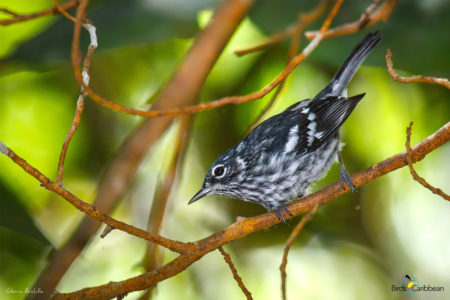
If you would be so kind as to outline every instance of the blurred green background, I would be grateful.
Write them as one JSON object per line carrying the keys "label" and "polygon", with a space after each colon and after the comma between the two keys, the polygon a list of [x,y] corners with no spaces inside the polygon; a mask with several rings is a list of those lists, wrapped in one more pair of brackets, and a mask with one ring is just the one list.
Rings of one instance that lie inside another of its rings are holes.
{"label": "blurred green background", "polygon": [[[414,294],[417,299],[450,299],[450,204],[413,181],[406,167],[379,179],[322,207],[295,242],[289,256],[287,284],[288,299],[403,299],[409,296],[391,290],[391,284],[400,285],[402,275],[411,274],[423,284],[446,287],[444,292]],[[410,121],[414,121],[412,144],[417,143],[447,122],[450,115],[449,91],[442,87],[425,84],[402,84],[392,81],[385,69],[385,49],[392,48],[395,68],[417,74],[449,77],[450,63],[448,30],[450,26],[450,1],[400,0],[389,21],[372,27],[385,33],[384,39],[372,53],[349,86],[349,95],[367,92],[366,96],[342,128],[343,156],[350,173],[356,172],[404,150],[405,130]],[[73,24],[60,16],[42,18],[0,28],[0,140],[49,177],[55,178],[60,149],[72,121],[79,89],[72,76],[70,54]],[[196,35],[206,23],[218,0],[120,0],[108,1],[92,1],[88,13],[97,28],[99,46],[91,66],[91,86],[103,96],[129,106],[145,108],[173,74]],[[40,187],[37,181],[1,154],[0,166],[0,299],[22,299],[24,295],[6,292],[9,287],[19,291],[31,286],[46,263],[51,250],[64,244],[82,217],[81,213],[61,198]],[[163,236],[184,241],[198,240],[230,224],[239,216],[251,216],[265,212],[260,206],[224,197],[209,197],[188,207],[187,202],[200,187],[206,170],[216,157],[238,141],[246,129],[270,99],[269,95],[260,100],[237,106],[228,106],[197,114],[179,185],[171,194],[163,229]],[[257,2],[232,39],[208,78],[201,95],[201,101],[210,101],[227,95],[244,94],[261,89],[284,68],[289,40],[267,50],[239,58],[232,51],[255,45],[271,34],[295,22],[298,12],[311,10],[316,1],[266,0]],[[116,113],[87,100],[81,124],[70,146],[65,167],[64,186],[84,200],[91,203],[100,176],[127,136],[142,120],[138,117]],[[95,237],[70,268],[58,287],[62,293],[142,274],[146,242],[115,230],[105,240]],[[286,240],[299,218],[254,234],[226,246],[254,299],[278,299],[280,295],[279,265]],[[366,35],[367,31],[325,41],[289,77],[277,103],[266,117],[275,114],[297,101],[311,97],[325,85],[359,39]],[[180,274],[159,284],[153,299],[240,299],[244,297],[219,253],[212,252]],[[155,187],[164,173],[176,135],[176,123],[152,149],[138,171],[135,184],[113,213],[114,217],[142,228],[146,227]],[[415,165],[417,171],[431,183],[448,192],[450,188],[450,145],[446,144]],[[0,5],[22,14],[52,7],[52,0],[3,0]],[[346,0],[333,25],[356,20],[371,1]],[[313,186],[315,190],[338,179],[339,169],[336,164],[325,178]],[[176,257],[172,253],[163,251],[165,263]],[[131,293],[126,299],[136,299],[140,293]],[[83,50],[89,42],[84,32]],[[318,29],[320,21],[308,29]],[[1,19],[10,17],[0,12]]]}

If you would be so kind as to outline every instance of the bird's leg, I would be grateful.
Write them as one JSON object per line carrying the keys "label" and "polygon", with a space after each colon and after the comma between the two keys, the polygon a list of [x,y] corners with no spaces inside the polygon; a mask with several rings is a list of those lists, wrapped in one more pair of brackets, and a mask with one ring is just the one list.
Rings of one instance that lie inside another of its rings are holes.
{"label": "bird's leg", "polygon": [[291,212],[290,212],[285,204],[282,204],[281,208],[290,216],[292,217],[293,216]]}
{"label": "bird's leg", "polygon": [[356,189],[352,181],[351,180],[350,176],[343,163],[343,161],[341,157],[339,151],[337,155],[338,156],[338,160],[341,166],[340,171],[340,183],[342,188],[345,189],[345,186],[344,181],[354,193],[355,191],[356,193]]}
{"label": "bird's leg", "polygon": [[279,206],[279,207],[274,208],[274,211],[278,219],[279,220],[284,222],[285,224],[286,222],[283,211],[283,206]]}

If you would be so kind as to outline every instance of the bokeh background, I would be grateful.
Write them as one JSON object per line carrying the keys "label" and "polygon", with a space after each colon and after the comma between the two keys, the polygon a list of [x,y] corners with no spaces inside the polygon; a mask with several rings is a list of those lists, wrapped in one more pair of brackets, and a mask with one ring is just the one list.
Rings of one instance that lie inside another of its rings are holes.
{"label": "bokeh background", "polygon": [[[391,290],[391,284],[400,285],[402,275],[411,274],[424,284],[446,287],[444,292],[415,294],[417,299],[450,299],[450,204],[413,181],[406,167],[374,181],[322,207],[295,242],[289,256],[287,286],[289,299],[403,299],[409,296]],[[384,58],[387,48],[392,48],[395,68],[417,74],[450,77],[450,49],[450,2],[445,0],[400,0],[389,21],[373,26],[386,34],[349,86],[349,95],[366,92],[366,96],[342,128],[343,158],[350,173],[363,169],[404,150],[405,130],[410,121],[414,121],[412,144],[417,143],[447,122],[450,115],[450,93],[445,88],[426,84],[402,84],[393,81],[386,71]],[[0,28],[0,140],[49,177],[55,178],[60,150],[72,120],[79,88],[72,76],[70,54],[73,24],[60,16],[53,16]],[[98,0],[91,3],[88,13],[97,28],[99,44],[91,69],[91,86],[102,95],[133,107],[146,108],[173,74],[196,35],[207,22],[219,1],[211,0],[120,0],[108,1]],[[0,299],[21,299],[24,295],[7,293],[5,289],[23,290],[32,285],[50,257],[51,250],[65,244],[82,217],[81,213],[58,196],[44,189],[30,176],[4,156],[0,156]],[[260,100],[237,106],[228,106],[196,114],[179,184],[171,193],[162,229],[163,236],[184,241],[197,240],[229,225],[239,216],[251,216],[265,212],[260,206],[224,197],[208,197],[188,207],[187,202],[200,187],[206,170],[219,154],[235,144],[270,99],[269,95]],[[245,94],[261,89],[285,67],[289,40],[266,50],[238,58],[232,51],[255,45],[271,34],[284,29],[296,21],[298,12],[311,10],[316,1],[262,0],[257,2],[230,42],[208,78],[200,97],[205,102],[228,95]],[[142,118],[113,112],[87,99],[80,127],[70,146],[65,167],[65,186],[85,201],[93,201],[99,178],[129,133],[140,124]],[[142,274],[146,242],[115,230],[104,239],[94,237],[63,278],[57,290],[66,292]],[[254,234],[226,246],[243,280],[256,299],[278,299],[280,295],[279,265],[286,240],[299,218]],[[275,114],[297,101],[311,97],[325,85],[353,47],[369,30],[360,33],[324,41],[290,76],[276,104],[266,117]],[[243,296],[219,252],[212,252],[180,274],[159,284],[153,299],[239,299]],[[146,229],[155,188],[162,178],[172,157],[178,123],[177,122],[149,152],[138,172],[135,183],[112,214],[115,218]],[[415,165],[418,172],[435,186],[450,191],[450,145],[446,144]],[[33,12],[53,6],[52,0],[2,0],[0,6],[19,12]],[[333,25],[357,20],[370,1],[346,0]],[[336,164],[325,178],[312,187],[312,191],[337,180],[340,168]],[[163,261],[167,262],[175,257],[173,253],[162,251]],[[136,299],[141,294],[132,292],[126,299]],[[320,21],[308,28],[318,29]],[[84,33],[83,50],[88,42]]]}

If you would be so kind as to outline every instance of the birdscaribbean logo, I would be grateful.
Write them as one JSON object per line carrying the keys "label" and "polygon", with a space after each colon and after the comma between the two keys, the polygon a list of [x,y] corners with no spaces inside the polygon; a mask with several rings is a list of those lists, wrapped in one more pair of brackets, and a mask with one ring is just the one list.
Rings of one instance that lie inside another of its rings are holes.
{"label": "birdscaribbean logo", "polygon": [[417,278],[413,276],[406,274],[406,275],[402,277],[401,287],[406,287],[406,289],[404,292],[405,294],[412,295],[416,293],[416,291],[412,289],[414,288],[412,287],[417,287],[419,286],[419,282]]}
{"label": "birdscaribbean logo", "polygon": [[403,276],[402,277],[400,285],[392,285],[391,291],[400,291],[408,295],[413,295],[417,293],[418,292],[437,292],[444,291],[444,287],[442,286],[432,286],[428,284],[423,284],[421,287],[419,280],[415,277],[407,274]]}

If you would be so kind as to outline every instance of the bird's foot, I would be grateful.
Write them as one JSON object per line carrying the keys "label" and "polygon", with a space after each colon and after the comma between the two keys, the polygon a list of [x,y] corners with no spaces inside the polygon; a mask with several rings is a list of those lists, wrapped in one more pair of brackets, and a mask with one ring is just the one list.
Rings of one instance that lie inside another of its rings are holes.
{"label": "bird's foot", "polygon": [[293,216],[286,206],[285,204],[281,204],[280,206],[274,209],[274,211],[278,219],[279,220],[284,222],[285,224],[286,222],[286,218],[285,220],[284,212],[285,212],[290,216],[292,217]]}
{"label": "bird's foot", "polygon": [[339,153],[338,155],[338,159],[341,166],[340,171],[340,184],[343,189],[345,189],[345,184],[354,192],[358,191],[356,189],[356,188],[353,183],[349,174],[344,165],[341,157]]}

